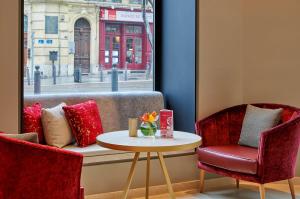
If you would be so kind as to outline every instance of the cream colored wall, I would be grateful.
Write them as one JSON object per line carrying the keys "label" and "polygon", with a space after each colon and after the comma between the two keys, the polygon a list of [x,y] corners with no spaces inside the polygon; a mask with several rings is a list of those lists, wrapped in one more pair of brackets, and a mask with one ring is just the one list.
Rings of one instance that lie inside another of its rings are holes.
{"label": "cream colored wall", "polygon": [[226,107],[242,103],[242,81],[241,77],[242,67],[242,0],[201,0],[199,3],[199,28],[198,81],[197,85],[198,97],[198,118],[200,119]]}
{"label": "cream colored wall", "polygon": [[244,75],[243,79],[244,84],[243,88],[244,102],[273,102],[294,105],[300,107],[300,91],[299,86],[300,64],[300,1],[294,0],[254,0],[248,1],[244,0],[244,46]]}
{"label": "cream colored wall", "polygon": [[[296,0],[252,0],[250,1],[244,0],[243,11],[244,9],[244,28],[243,32],[244,42],[244,57],[243,90],[243,100],[245,103],[258,102],[272,102],[292,105],[300,107],[300,90],[299,86],[300,64],[300,1]],[[297,175],[300,176],[300,153],[298,157]]]}
{"label": "cream colored wall", "polygon": [[0,101],[0,131],[11,132],[18,132],[19,114],[18,115],[19,107],[19,99],[20,89],[18,85],[19,78],[18,75],[18,67],[20,66],[18,62],[19,42],[18,20],[19,14],[19,7],[18,0],[1,0],[0,13],[0,71],[0,94],[1,92]]}
{"label": "cream colored wall", "polygon": [[[198,87],[198,118],[202,118],[216,111],[229,106],[242,103],[261,102],[270,102],[294,105],[300,107],[300,98],[299,85],[298,81],[300,72],[300,28],[299,24],[300,14],[300,1],[289,0],[202,0],[199,1],[200,7],[199,27],[200,27],[198,76],[199,74]],[[297,174],[300,175],[300,155],[299,153],[297,170]]]}

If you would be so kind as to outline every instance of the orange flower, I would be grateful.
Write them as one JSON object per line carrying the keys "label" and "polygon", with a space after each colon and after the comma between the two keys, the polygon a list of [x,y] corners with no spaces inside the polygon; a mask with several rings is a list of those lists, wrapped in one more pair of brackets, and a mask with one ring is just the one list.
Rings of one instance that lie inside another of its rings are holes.
{"label": "orange flower", "polygon": [[144,116],[141,117],[141,119],[143,122],[147,122],[149,119],[149,115],[150,114],[146,113],[142,115]]}
{"label": "orange flower", "polygon": [[158,120],[158,115],[155,111],[151,113],[152,114],[148,113],[143,114],[142,118],[141,116],[141,121],[146,122],[150,122],[150,123],[154,122]]}

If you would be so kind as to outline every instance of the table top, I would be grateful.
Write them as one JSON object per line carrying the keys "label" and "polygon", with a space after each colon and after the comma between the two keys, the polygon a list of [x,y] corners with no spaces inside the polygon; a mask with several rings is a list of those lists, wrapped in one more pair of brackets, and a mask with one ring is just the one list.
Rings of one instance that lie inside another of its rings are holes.
{"label": "table top", "polygon": [[97,136],[97,144],[103,147],[112,149],[116,150],[138,152],[164,152],[185,150],[192,149],[196,148],[201,145],[201,137],[195,134],[186,132],[178,131],[174,131],[174,138],[162,138],[159,136],[160,134],[159,130],[156,137],[144,137],[139,130],[138,133],[138,137],[129,137],[129,133],[127,129],[123,131],[118,131],[105,133]]}

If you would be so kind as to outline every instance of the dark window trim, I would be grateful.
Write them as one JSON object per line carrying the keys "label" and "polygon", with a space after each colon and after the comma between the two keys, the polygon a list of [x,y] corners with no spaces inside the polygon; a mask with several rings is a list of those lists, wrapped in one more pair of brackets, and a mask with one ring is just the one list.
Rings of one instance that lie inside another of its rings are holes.
{"label": "dark window trim", "polygon": [[[156,2],[155,0],[155,27],[154,32],[155,32],[154,36],[155,50],[155,57],[154,61],[155,65],[154,74],[154,83],[155,81],[154,90],[157,91],[162,91],[162,66],[163,62],[162,47],[163,43],[162,38],[162,34],[164,30],[163,23],[162,25],[163,17],[163,10],[166,8],[163,8],[163,1],[161,1],[157,0]],[[195,47],[194,45],[195,51],[195,72],[194,70],[195,77],[195,91],[194,89],[195,97],[195,104],[194,121],[198,120],[197,119],[197,109],[198,111],[197,102],[197,93],[198,87],[197,83],[198,69],[198,55],[199,51],[198,47],[199,39],[199,12],[198,8],[199,6],[199,2],[198,0],[194,0],[195,2]],[[186,0],[181,0],[184,1]]]}
{"label": "dark window trim", "polygon": [[23,126],[23,117],[24,97],[24,87],[23,83],[24,73],[24,0],[19,0],[19,24],[19,44],[21,45],[19,48],[19,59],[18,63],[19,67],[18,73],[19,72],[18,76],[19,92],[19,119],[19,123],[18,127],[19,131],[18,133],[22,132]]}

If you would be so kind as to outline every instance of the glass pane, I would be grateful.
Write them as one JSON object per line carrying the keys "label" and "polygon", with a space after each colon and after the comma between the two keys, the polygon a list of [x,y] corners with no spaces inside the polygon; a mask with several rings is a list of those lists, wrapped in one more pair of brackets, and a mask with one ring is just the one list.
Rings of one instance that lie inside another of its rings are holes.
{"label": "glass pane", "polygon": [[133,39],[131,38],[127,38],[126,41],[126,62],[129,63],[133,63]]}
{"label": "glass pane", "polygon": [[107,24],[106,27],[106,32],[109,33],[120,33],[120,25],[112,24]]}
{"label": "glass pane", "polygon": [[106,36],[105,41],[105,50],[110,50],[110,37],[108,36]]}
{"label": "glass pane", "polygon": [[28,31],[28,16],[24,15],[24,33],[27,33]]}
{"label": "glass pane", "polygon": [[131,34],[142,34],[142,26],[139,26],[127,25],[125,29],[126,33]]}
{"label": "glass pane", "polygon": [[58,16],[45,16],[45,34],[58,34]]}
{"label": "glass pane", "polygon": [[142,27],[140,26],[134,26],[134,33],[139,34],[143,33],[142,32]]}
{"label": "glass pane", "polygon": [[142,39],[140,38],[135,38],[135,63],[137,64],[141,64],[142,62]]}
{"label": "glass pane", "polygon": [[142,4],[142,0],[130,0],[130,2],[129,0],[130,4]]}
{"label": "glass pane", "polygon": [[118,36],[114,37],[113,38],[113,50],[119,50],[120,48],[120,37]]}

